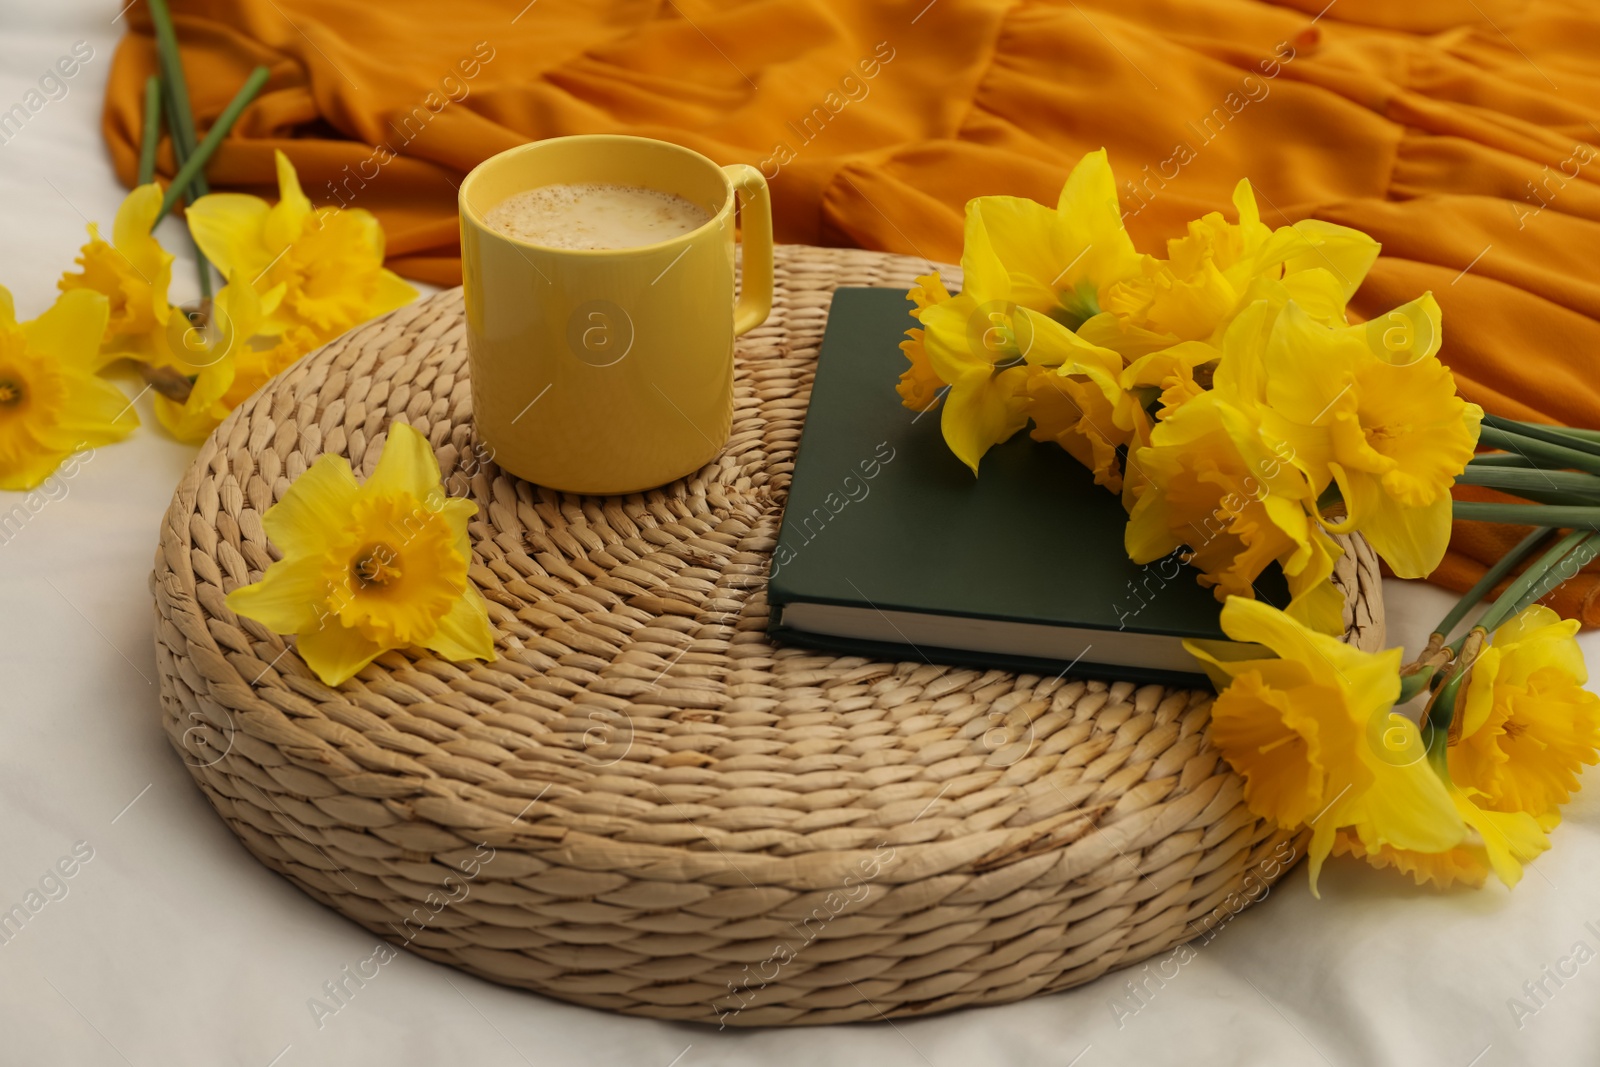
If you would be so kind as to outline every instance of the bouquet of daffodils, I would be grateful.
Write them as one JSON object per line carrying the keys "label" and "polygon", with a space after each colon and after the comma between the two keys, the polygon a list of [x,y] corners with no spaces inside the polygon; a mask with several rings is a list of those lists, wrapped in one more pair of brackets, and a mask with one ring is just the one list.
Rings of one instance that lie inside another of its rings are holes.
{"label": "bouquet of daffodils", "polygon": [[[936,273],[918,280],[898,392],[907,408],[940,411],[945,443],[976,474],[986,451],[1022,430],[1066,449],[1126,505],[1128,556],[1145,564],[1179,551],[1218,596],[1227,643],[1188,644],[1218,686],[1211,737],[1244,781],[1251,810],[1287,829],[1309,826],[1312,887],[1327,856],[1346,852],[1440,885],[1483,882],[1490,869],[1509,885],[1539,851],[1600,743],[1600,699],[1589,693],[1574,623],[1536,605],[1561,569],[1586,560],[1597,510],[1551,505],[1600,504],[1600,446],[1585,434],[1495,420],[1458,396],[1451,373],[1440,361],[1441,311],[1429,293],[1365,323],[1349,323],[1345,307],[1377,257],[1380,246],[1362,232],[1312,219],[1274,229],[1263,223],[1248,180],[1234,190],[1235,222],[1214,213],[1192,222],[1161,259],[1136,252],[1123,222],[1105,150],[1087,154],[1070,175],[1055,209],[1019,197],[983,197],[968,203],[960,293],[952,296]],[[1374,656],[1343,644],[1343,596],[1331,580],[1340,533],[1361,534],[1398,577],[1425,578],[1439,563],[1449,542],[1456,480],[1508,489],[1545,505],[1457,505],[1453,514],[1540,527],[1448,615],[1418,661],[1403,667],[1399,648]],[[1447,641],[1481,599],[1561,525],[1579,526],[1523,571],[1465,636]],[[1276,562],[1292,596],[1283,612],[1254,600],[1254,579]],[[1530,488],[1533,478],[1562,478],[1561,501]],[[1481,437],[1507,454],[1474,457]]]}
{"label": "bouquet of daffodils", "polygon": [[[280,151],[276,157],[280,198],[275,205],[250,195],[209,193],[204,168],[230,129],[270,78],[266,67],[256,68],[203,138],[197,138],[173,26],[164,0],[150,0],[162,74],[148,79],[137,184],[118,210],[108,242],[94,223],[76,261],[80,269],[61,275],[57,303],[32,321],[18,323],[9,291],[0,286],[0,490],[29,490],[41,484],[69,457],[123,439],[139,425],[134,402],[102,374],[135,371],[153,394],[155,415],[169,433],[185,442],[202,441],[239,402],[300,357],[358,324],[415,299],[417,291],[383,266],[385,237],[375,215],[360,209],[314,208],[302,191],[294,167]],[[177,307],[169,301],[173,258],[156,239],[154,228],[180,203],[187,201],[186,221],[195,247],[200,299]],[[177,173],[165,190],[153,179],[164,121]],[[213,294],[213,269],[225,284]]]}
{"label": "bouquet of daffodils", "polygon": [[[204,165],[269,75],[257,67],[203,139],[197,140],[166,0],[148,0],[163,73],[147,80],[139,180],[116,214],[109,242],[92,222],[76,263],[82,269],[62,274],[56,304],[32,321],[18,323],[9,291],[0,286],[0,490],[32,490],[77,454],[123,439],[138,425],[135,402],[101,374],[130,369],[143,378],[162,427],[181,441],[201,441],[244,399],[302,356],[348,330],[414,299],[417,291],[384,267],[385,236],[376,217],[364,210],[312,206],[288,157],[275,152],[279,199],[274,205],[251,195],[209,193]],[[476,506],[445,497],[432,447],[416,429],[398,423],[390,429],[376,471],[361,487],[343,457],[322,455],[260,519],[282,554],[256,583],[232,591],[229,608],[277,633],[295,635],[300,658],[329,685],[340,685],[388,649],[418,646],[455,660],[495,658],[485,602],[470,580],[467,523]],[[153,233],[163,218],[185,199],[201,297],[187,306],[170,300],[173,259]],[[165,191],[153,178],[164,114],[177,173]],[[225,284],[213,294],[213,269]]]}

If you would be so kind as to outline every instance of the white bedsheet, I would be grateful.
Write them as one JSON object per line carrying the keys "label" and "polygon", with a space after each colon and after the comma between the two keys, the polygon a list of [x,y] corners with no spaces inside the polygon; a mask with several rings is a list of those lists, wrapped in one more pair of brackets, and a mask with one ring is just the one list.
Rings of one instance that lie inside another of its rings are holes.
{"label": "white bedsheet", "polygon": [[[874,1067],[1013,1065],[1382,1064],[1460,1067],[1600,1062],[1600,962],[1578,963],[1600,951],[1600,786],[1580,797],[1519,889],[1437,894],[1346,861],[1329,865],[1320,902],[1310,897],[1302,867],[1163,982],[1150,979],[1143,1003],[1128,996],[1129,971],[1064,994],[913,1022],[743,1033],[611,1016],[503,988],[402,953],[320,1027],[308,1005],[326,982],[373,953],[375,937],[319,905],[255,861],[213,813],[159,729],[147,580],[160,517],[193,451],[159,435],[145,399],[139,406],[146,426],[129,442],[101,449],[27,522],[0,541],[0,911],[22,901],[60,861],[74,873],[17,936],[0,945],[0,1064],[284,1067],[437,1064],[622,1064],[638,1067],[873,1063]],[[113,46],[122,29],[116,2],[0,0],[0,112],[17,102],[80,40],[94,55],[0,150],[0,275],[25,319],[44,309],[92,218],[108,229],[120,197],[99,133],[101,98]],[[1389,583],[1390,634],[1414,641],[1448,606],[1446,594],[1422,585]],[[179,256],[174,295],[191,295],[193,264]],[[170,250],[185,247],[178,222],[161,229]],[[1600,636],[1586,636],[1587,651],[1600,656]]]}

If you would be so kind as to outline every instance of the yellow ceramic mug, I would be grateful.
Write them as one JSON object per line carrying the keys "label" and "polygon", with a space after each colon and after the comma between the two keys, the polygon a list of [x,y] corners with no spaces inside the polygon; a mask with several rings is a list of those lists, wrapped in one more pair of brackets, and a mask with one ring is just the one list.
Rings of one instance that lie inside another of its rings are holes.
{"label": "yellow ceramic mug", "polygon": [[[770,311],[773,281],[770,201],[763,175],[748,165],[719,166],[698,153],[664,141],[620,135],[585,135],[537,141],[493,156],[469,173],[459,190],[463,267],[473,403],[478,432],[502,468],[537,484],[573,493],[614,494],[645,490],[694,472],[716,455],[728,438],[733,410],[733,338],[763,323]],[[517,192],[556,183],[626,184],[673,193],[706,209],[711,221],[686,234],[651,245],[609,250],[553,249],[508,236],[485,225],[485,213]],[[735,197],[744,199],[743,287],[735,305]]]}

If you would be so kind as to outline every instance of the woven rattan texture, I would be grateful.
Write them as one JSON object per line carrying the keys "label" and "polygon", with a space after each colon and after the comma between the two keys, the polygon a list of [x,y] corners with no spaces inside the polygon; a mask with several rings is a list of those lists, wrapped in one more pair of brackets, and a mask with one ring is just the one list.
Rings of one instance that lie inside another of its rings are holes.
{"label": "woven rattan texture", "polygon": [[[359,329],[309,356],[242,405],[203,447],[167,512],[152,580],[165,728],[208,799],[252,853],[317,899],[386,939],[484,977],[597,1008],[719,1025],[814,1024],[922,1014],[1067,988],[1213,931],[1281,874],[1302,841],[1261,823],[1243,806],[1242,785],[1208,744],[1208,696],[1198,692],[824,655],[768,643],[764,585],[832,290],[837,285],[907,286],[926,263],[878,253],[783,247],[772,318],[740,342],[733,435],[720,456],[687,481],[623,499],[562,496],[500,473],[474,439],[460,291],[443,292]],[[365,476],[397,418],[421,429],[434,444],[450,491],[476,500],[472,576],[488,601],[500,659],[454,665],[421,652],[389,653],[337,690],[319,683],[284,639],[226,609],[225,593],[258,577],[274,558],[259,517],[321,453],[343,454]],[[1353,640],[1366,648],[1383,642],[1378,574],[1370,549],[1351,544],[1339,570]]]}

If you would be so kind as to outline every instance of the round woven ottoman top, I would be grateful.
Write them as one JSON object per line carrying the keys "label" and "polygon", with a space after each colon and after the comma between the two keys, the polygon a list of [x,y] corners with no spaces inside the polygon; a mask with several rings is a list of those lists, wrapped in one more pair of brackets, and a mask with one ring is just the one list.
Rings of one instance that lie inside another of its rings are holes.
{"label": "round woven ottoman top", "polygon": [[[207,797],[251,852],[317,899],[393,943],[484,977],[588,1006],[716,1025],[812,1024],[921,1014],[1066,988],[1202,935],[1262,893],[1302,851],[1299,838],[1260,821],[1243,806],[1242,786],[1210,745],[1206,692],[828,655],[769,643],[765,583],[832,290],[837,285],[908,286],[925,261],[868,252],[780,247],[772,318],[739,342],[733,435],[719,456],[690,478],[647,493],[611,498],[566,496],[502,474],[474,436],[460,291],[443,292],[360,328],[307,357],[242,404],[202,448],[166,515],[152,581],[165,727]],[[499,659],[454,665],[422,651],[389,652],[337,689],[318,682],[286,639],[228,611],[223,599],[274,561],[259,517],[321,453],[346,455],[359,475],[370,474],[393,420],[417,426],[434,444],[449,492],[476,500],[471,576],[488,601]],[[1338,569],[1351,641],[1372,649],[1384,640],[1376,563],[1365,543],[1349,541]]]}

